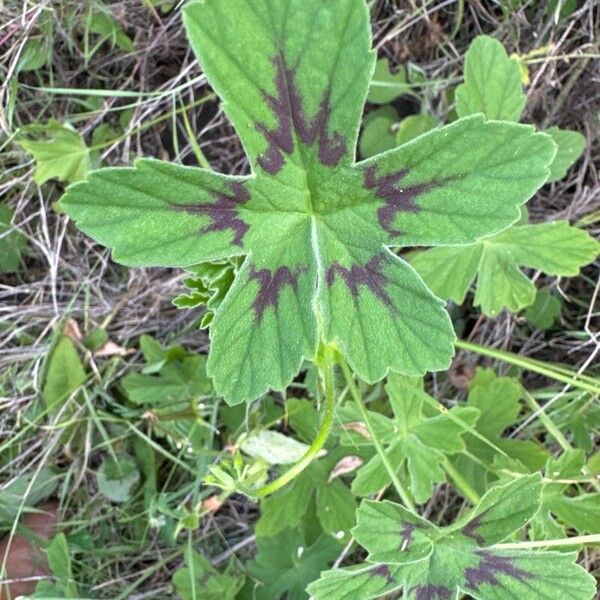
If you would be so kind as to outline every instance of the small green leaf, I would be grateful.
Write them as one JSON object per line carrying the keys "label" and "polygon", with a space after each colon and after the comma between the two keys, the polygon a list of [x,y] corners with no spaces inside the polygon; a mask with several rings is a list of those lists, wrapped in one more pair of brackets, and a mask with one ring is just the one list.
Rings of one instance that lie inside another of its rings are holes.
{"label": "small green leaf", "polygon": [[394,108],[390,106],[384,106],[369,113],[364,120],[363,129],[360,140],[359,147],[361,157],[366,158],[384,152],[397,146],[396,136],[393,127],[398,122],[398,117]]}
{"label": "small green leaf", "polygon": [[90,32],[100,35],[102,41],[109,41],[112,46],[116,46],[128,53],[134,52],[135,49],[131,38],[126,34],[121,25],[108,11],[98,10],[93,12],[88,16],[87,24]]}
{"label": "small green leaf", "polygon": [[319,574],[339,553],[341,549],[339,542],[330,536],[324,535],[320,536],[314,544],[307,546],[301,532],[297,530],[283,530],[277,536],[265,538],[258,538],[256,543],[258,551],[256,558],[247,564],[248,572],[262,584],[254,591],[256,600],[273,600],[286,593],[287,600],[308,600],[308,595],[305,591],[306,586],[317,578]]}
{"label": "small green leaf", "polygon": [[215,569],[209,560],[199,553],[186,550],[185,557],[187,566],[179,569],[173,574],[172,581],[178,596],[183,600],[234,600],[244,584],[246,577],[238,568],[234,559],[231,560],[226,568],[222,573]]}
{"label": "small green leaf", "polygon": [[549,329],[554,323],[556,319],[560,314],[562,306],[560,299],[548,290],[541,289],[536,292],[534,303],[525,309],[525,314],[528,323],[541,330]]}
{"label": "small green leaf", "polygon": [[38,185],[55,178],[70,183],[85,179],[86,175],[93,167],[96,161],[79,133],[67,124],[63,124],[51,118],[46,125],[29,125],[22,128],[21,133],[17,140],[22,147],[33,156],[36,163],[34,179]]}
{"label": "small green leaf", "polygon": [[92,351],[97,351],[105,345],[109,338],[108,334],[106,330],[101,328],[98,328],[93,330],[84,338],[83,342],[86,347]]}
{"label": "small green leaf", "polygon": [[99,491],[107,498],[113,502],[118,503],[122,503],[130,500],[141,478],[139,470],[134,460],[128,454],[123,454],[118,457],[118,463],[111,458],[106,459],[100,466],[96,474],[96,478]]}
{"label": "small green leaf", "polygon": [[578,160],[585,150],[586,144],[586,140],[584,136],[578,132],[567,130],[562,130],[557,127],[552,127],[543,132],[551,136],[557,147],[557,153],[553,161],[550,166],[550,173],[549,182],[554,182],[563,179],[572,165]]}
{"label": "small green leaf", "polygon": [[[427,396],[425,392],[415,387],[404,378],[390,375],[386,387],[394,415],[393,419],[377,413],[372,413],[376,433],[385,447],[391,462],[398,471],[406,465],[410,478],[410,488],[417,503],[423,503],[431,496],[434,484],[445,481],[445,472],[441,465],[445,456],[459,452],[465,448],[461,437],[466,427],[474,425],[479,413],[475,408],[454,407],[449,413],[430,417],[426,416],[423,411]],[[356,494],[364,496],[375,493],[391,483],[391,478],[377,453],[371,460],[359,468],[352,484],[352,491]],[[342,413],[341,417],[343,422],[360,422],[360,414],[353,405],[348,405]],[[342,442],[353,446],[356,442],[356,436],[349,435],[345,440],[342,436]]]}
{"label": "small green leaf", "polygon": [[522,90],[521,77],[519,65],[515,59],[509,57],[501,43],[488,36],[481,35],[475,38],[466,54],[464,71],[465,75],[465,82],[458,87],[455,92],[456,104],[456,110],[459,117],[480,113],[484,114],[487,119],[504,120],[518,122],[525,104],[526,97]]}
{"label": "small green leaf", "polygon": [[381,597],[395,591],[402,591],[406,600],[450,600],[465,594],[477,600],[504,600],[508,598],[543,598],[549,600],[560,600],[565,597],[589,600],[596,594],[594,578],[575,563],[576,553],[539,552],[522,549],[503,549],[494,545],[521,529],[533,518],[540,506],[541,476],[535,475],[518,479],[504,486],[491,489],[471,512],[452,526],[440,528],[388,501],[380,502],[364,501],[358,511],[358,523],[353,532],[357,541],[370,552],[366,562],[358,567],[328,571],[322,574],[321,579],[309,585],[308,591],[317,600],[367,600]]}
{"label": "small green leaf", "polygon": [[408,83],[406,67],[402,66],[394,73],[391,73],[389,63],[387,58],[381,58],[376,63],[375,68],[370,85],[367,97],[367,101],[375,104],[386,104],[394,100],[400,96],[411,92],[411,87]]}
{"label": "small green leaf", "polygon": [[504,307],[513,312],[532,304],[535,298],[535,285],[519,270],[520,265],[541,270],[549,275],[562,276],[577,276],[581,267],[593,261],[600,252],[600,244],[584,231],[569,225],[565,220],[547,223],[514,226],[496,235],[470,245],[434,248],[410,255],[409,260],[430,288],[440,297],[450,299],[459,304],[463,302],[471,284],[477,275],[477,287],[475,295],[475,305],[480,306],[483,313],[489,316],[496,316]]}
{"label": "small green leaf", "polygon": [[120,381],[129,399],[137,405],[153,405],[158,406],[168,404],[172,405],[177,402],[185,402],[198,397],[208,395],[211,391],[212,387],[206,373],[206,360],[204,356],[199,356],[186,355],[180,360],[165,361],[160,367],[156,375],[142,374],[128,374]]}
{"label": "small green leaf", "polygon": [[52,495],[57,487],[57,477],[53,471],[45,467],[33,474],[27,473],[20,474],[10,480],[9,485],[4,485],[0,493],[0,522],[3,525],[11,525],[14,519],[20,511],[21,504],[26,507],[32,507],[37,505]]}
{"label": "small green leaf", "polygon": [[431,116],[426,114],[421,114],[417,115],[411,115],[401,120],[396,131],[396,144],[401,145],[407,143],[420,135],[429,131],[430,131],[440,125],[437,120]]}
{"label": "small green leaf", "polygon": [[54,349],[50,358],[43,391],[43,398],[48,409],[56,409],[72,395],[86,380],[86,375],[74,344],[69,338],[63,337]]}
{"label": "small green leaf", "polygon": [[[269,430],[262,430],[250,434],[243,439],[240,448],[244,453],[254,458],[259,458],[271,465],[282,464],[292,464],[300,459],[308,450],[309,446],[290,437],[278,432]],[[324,455],[325,451],[321,450],[320,456]]]}
{"label": "small green leaf", "polygon": [[64,594],[66,598],[79,598],[75,582],[73,579],[71,559],[67,542],[64,533],[58,533],[52,540],[46,549],[48,564],[53,575],[57,578],[57,582]]}
{"label": "small green leaf", "polygon": [[0,204],[0,271],[9,272],[17,271],[21,263],[21,255],[27,246],[27,238],[13,227],[12,223],[14,215],[14,211],[8,206],[4,204]]}

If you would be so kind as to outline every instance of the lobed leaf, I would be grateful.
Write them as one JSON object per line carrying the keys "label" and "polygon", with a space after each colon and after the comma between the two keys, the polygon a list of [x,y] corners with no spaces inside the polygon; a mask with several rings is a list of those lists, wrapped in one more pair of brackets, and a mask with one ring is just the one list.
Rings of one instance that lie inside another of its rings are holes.
{"label": "lobed leaf", "polygon": [[474,303],[488,316],[495,316],[504,308],[514,312],[533,303],[535,298],[535,286],[522,272],[519,267],[538,269],[550,275],[563,276],[576,276],[581,267],[593,261],[600,252],[600,244],[586,232],[562,221],[514,226],[496,235],[470,245],[433,248],[410,256],[409,260],[436,295],[453,300],[459,304],[463,302],[472,283],[478,277]]}
{"label": "lobed leaf", "polygon": [[87,183],[71,187],[61,201],[62,208],[93,238],[113,248],[114,258],[129,265],[187,266],[234,256],[246,257],[211,323],[211,347],[207,367],[216,389],[231,404],[253,400],[269,389],[282,390],[290,383],[305,358],[314,359],[320,341],[337,345],[359,377],[372,383],[391,370],[414,376],[448,367],[453,351],[454,332],[441,302],[432,295],[412,267],[389,251],[388,247],[467,243],[505,228],[518,218],[518,209],[546,179],[555,150],[550,138],[522,125],[484,121],[477,115],[419,136],[401,147],[359,163],[354,162],[358,128],[374,64],[366,5],[363,0],[232,0],[227,3],[208,0],[186,4],[183,17],[191,44],[244,145],[253,173],[247,177],[233,177],[147,160],[138,161],[134,168],[100,170]]}
{"label": "lobed leaf", "polygon": [[558,600],[566,596],[580,600],[592,599],[595,592],[594,579],[574,562],[576,554],[531,551],[524,549],[505,549],[493,545],[527,524],[540,507],[541,477],[537,474],[516,479],[507,485],[491,489],[465,518],[450,527],[440,528],[411,513],[401,506],[387,501],[381,502],[364,501],[358,511],[358,523],[354,531],[355,539],[370,552],[366,563],[358,567],[324,572],[319,580],[309,585],[308,590],[316,600],[335,600],[350,597],[356,600],[378,598],[392,591],[403,590],[403,597],[413,600],[451,600],[467,594],[476,600],[503,600],[507,598],[524,598]]}
{"label": "lobed leaf", "polygon": [[464,69],[465,82],[457,87],[455,94],[457,115],[461,117],[482,112],[489,119],[504,120],[518,122],[526,101],[526,97],[522,90],[521,75],[519,64],[516,60],[508,56],[502,44],[489,36],[481,35],[475,38],[466,54]]}

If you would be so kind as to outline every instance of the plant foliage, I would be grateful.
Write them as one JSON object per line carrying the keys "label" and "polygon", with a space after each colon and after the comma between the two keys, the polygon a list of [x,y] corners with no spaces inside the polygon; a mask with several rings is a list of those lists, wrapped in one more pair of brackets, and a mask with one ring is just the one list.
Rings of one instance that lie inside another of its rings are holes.
{"label": "plant foliage", "polygon": [[103,169],[91,174],[87,182],[71,187],[60,204],[85,232],[113,249],[115,259],[129,265],[187,266],[242,255],[246,257],[212,324],[208,369],[217,391],[231,404],[254,399],[269,389],[285,389],[299,369],[304,358],[315,359],[319,342],[335,342],[358,375],[369,383],[380,379],[391,369],[411,376],[448,367],[455,337],[447,313],[408,264],[394,255],[389,247],[467,243],[507,227],[518,218],[518,209],[546,179],[556,149],[548,136],[535,133],[530,126],[485,121],[476,115],[430,132],[394,150],[358,164],[354,160],[358,127],[374,64],[366,5],[363,0],[275,0],[233,0],[227,3],[210,0],[185,5],[184,19],[191,44],[243,143],[253,174],[241,178],[145,159],[130,168]]}

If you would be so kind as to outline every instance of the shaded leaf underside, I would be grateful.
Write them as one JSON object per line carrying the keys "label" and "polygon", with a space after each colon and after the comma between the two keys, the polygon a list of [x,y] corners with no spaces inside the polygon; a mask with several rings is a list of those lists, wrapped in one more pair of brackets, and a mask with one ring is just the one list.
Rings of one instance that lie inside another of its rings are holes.
{"label": "shaded leaf underside", "polygon": [[85,232],[113,249],[115,259],[130,265],[184,266],[234,255],[247,256],[214,319],[208,368],[217,389],[230,403],[252,400],[270,388],[282,389],[289,384],[305,357],[314,358],[319,339],[336,342],[356,372],[367,381],[379,380],[390,368],[413,376],[448,367],[454,336],[448,316],[412,268],[386,247],[467,242],[511,224],[518,216],[517,209],[545,180],[555,148],[548,138],[525,126],[488,122],[474,116],[420,137],[411,143],[362,163],[354,164],[357,131],[373,65],[366,6],[362,0],[277,0],[234,0],[227,2],[188,3],[184,12],[189,38],[243,143],[254,173],[247,177],[226,177],[215,173],[148,160],[138,161],[134,169],[106,169],[94,173],[86,184],[72,186],[60,204]]}

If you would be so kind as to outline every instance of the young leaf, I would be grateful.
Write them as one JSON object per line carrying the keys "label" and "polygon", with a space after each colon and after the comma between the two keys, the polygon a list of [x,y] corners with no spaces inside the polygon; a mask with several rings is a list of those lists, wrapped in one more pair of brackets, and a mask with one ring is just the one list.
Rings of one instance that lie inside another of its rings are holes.
{"label": "young leaf", "polygon": [[541,289],[536,292],[534,303],[527,307],[524,314],[529,324],[541,330],[545,330],[551,328],[557,318],[560,314],[562,306],[561,300],[546,289]]}
{"label": "young leaf", "polygon": [[107,498],[113,502],[118,503],[122,503],[128,501],[132,496],[135,489],[140,481],[141,477],[139,470],[134,460],[128,454],[121,454],[117,463],[110,457],[101,464],[96,474],[96,478],[99,491]]}
{"label": "young leaf", "polygon": [[[475,408],[455,407],[448,413],[426,418],[423,412],[426,393],[408,383],[404,378],[389,375],[386,388],[394,415],[394,420],[377,413],[372,413],[376,433],[386,448],[386,453],[398,471],[406,465],[410,478],[410,487],[416,503],[423,503],[431,496],[434,484],[445,481],[445,472],[441,465],[445,456],[459,452],[465,448],[461,435],[467,426],[473,426],[479,413]],[[378,454],[360,468],[352,484],[352,491],[356,494],[364,496],[374,493],[391,483],[390,477]],[[354,410],[354,405],[349,405],[342,416],[342,421],[355,423],[360,421],[360,413]],[[368,443],[349,434],[348,444]]]}
{"label": "young leaf", "polygon": [[185,552],[187,566],[179,569],[173,574],[172,581],[178,596],[183,600],[234,600],[244,584],[246,578],[236,565],[233,558],[222,573],[215,569],[208,559],[196,552]]}
{"label": "young leaf", "polygon": [[461,117],[478,113],[483,113],[487,119],[503,120],[518,122],[525,104],[526,97],[522,90],[521,77],[519,65],[515,59],[509,57],[501,43],[489,36],[481,35],[473,40],[466,54],[464,72],[465,82],[458,87],[455,93],[457,115]]}
{"label": "young leaf", "polygon": [[586,146],[586,138],[577,131],[562,130],[557,127],[552,127],[544,131],[546,134],[550,135],[557,146],[557,153],[553,161],[550,166],[550,176],[548,180],[550,182],[558,181],[565,177],[569,168],[577,161],[582,154]]}
{"label": "young leaf", "polygon": [[86,375],[82,364],[76,349],[73,343],[69,338],[63,337],[54,349],[50,358],[49,364],[43,391],[43,397],[47,408],[54,409],[67,400],[72,393],[73,393],[86,382]]}
{"label": "young leaf", "polygon": [[18,143],[34,157],[36,164],[34,180],[39,185],[53,178],[70,183],[82,180],[95,165],[95,157],[91,154],[81,135],[71,127],[51,118],[46,125],[29,125],[22,128],[23,135],[18,138]]}
{"label": "young leaf", "polygon": [[396,143],[399,145],[406,143],[410,141],[418,136],[431,130],[438,126],[439,124],[433,117],[427,114],[419,114],[406,117],[400,121],[396,134]]}
{"label": "young leaf", "polygon": [[0,204],[0,271],[8,272],[12,272],[16,271],[21,263],[21,255],[27,244],[27,238],[13,227],[12,222],[14,211],[8,206],[4,204]]}
{"label": "young leaf", "polygon": [[587,600],[593,598],[595,591],[594,579],[585,570],[575,563],[576,553],[541,552],[516,549],[503,549],[493,546],[527,524],[539,509],[541,486],[541,476],[535,475],[515,480],[507,485],[491,489],[469,515],[449,527],[440,528],[409,512],[401,506],[387,501],[379,502],[364,501],[358,512],[358,523],[354,531],[355,538],[369,553],[366,563],[357,568],[334,570],[323,573],[321,579],[309,585],[308,591],[317,600],[340,600],[350,597],[354,600],[367,600],[380,597],[394,591],[402,591],[406,600],[451,600],[466,594],[477,600],[504,600],[508,598],[543,598],[549,600],[559,600],[565,597]]}
{"label": "young leaf", "polygon": [[397,72],[393,73],[390,70],[389,62],[387,58],[382,58],[377,60],[371,81],[367,97],[367,101],[375,104],[386,104],[394,100],[401,95],[412,92],[407,79],[407,72],[404,66],[400,67]]}
{"label": "young leaf", "polygon": [[46,550],[47,554],[48,564],[53,574],[57,579],[57,582],[65,598],[79,598],[75,582],[73,579],[71,559],[67,541],[64,533],[58,533],[51,541]]}
{"label": "young leaf", "polygon": [[275,600],[285,593],[287,600],[304,600],[309,598],[304,590],[309,583],[317,578],[321,570],[338,555],[341,549],[338,541],[327,535],[320,536],[315,543],[307,547],[300,531],[290,529],[282,532],[276,536],[267,538],[257,537],[257,546],[258,552],[256,558],[248,564],[248,572],[255,578],[263,584],[254,591],[256,600]]}
{"label": "young leaf", "polygon": [[563,221],[514,226],[496,235],[469,245],[434,248],[410,255],[408,260],[415,267],[430,289],[438,296],[452,300],[459,304],[463,302],[471,284],[477,275],[477,286],[474,303],[488,316],[495,316],[504,308],[514,312],[533,303],[535,298],[535,285],[519,270],[521,266],[538,269],[550,275],[561,276],[577,276],[581,267],[593,261],[600,252],[600,243],[585,232]]}
{"label": "young leaf", "polygon": [[230,404],[253,400],[270,389],[281,390],[290,383],[305,359],[315,359],[319,341],[336,343],[356,373],[367,382],[379,381],[389,369],[413,376],[448,367],[453,351],[454,334],[447,313],[410,266],[394,255],[387,247],[467,243],[506,227],[518,218],[518,208],[546,181],[555,151],[553,141],[529,127],[470,117],[428,133],[385,154],[354,164],[358,128],[373,66],[367,7],[364,0],[231,0],[226,3],[211,0],[186,4],[183,13],[189,38],[212,85],[223,101],[225,110],[242,141],[253,172],[249,177],[230,177],[153,160],[139,160],[134,168],[103,169],[91,175],[87,183],[71,186],[60,205],[90,236],[114,249],[115,259],[130,265],[186,266],[233,256],[246,257],[211,326],[211,347],[207,367],[217,390]]}
{"label": "young leaf", "polygon": [[364,119],[363,128],[359,144],[360,157],[367,158],[386,151],[397,146],[396,137],[393,128],[398,121],[398,116],[395,109],[391,106],[384,106],[369,113]]}

